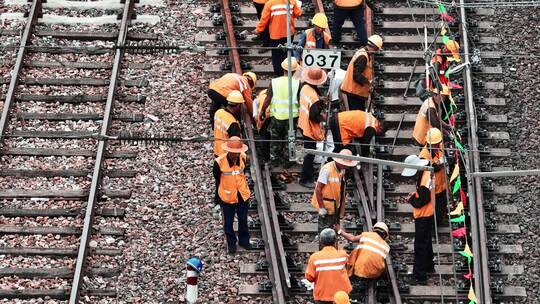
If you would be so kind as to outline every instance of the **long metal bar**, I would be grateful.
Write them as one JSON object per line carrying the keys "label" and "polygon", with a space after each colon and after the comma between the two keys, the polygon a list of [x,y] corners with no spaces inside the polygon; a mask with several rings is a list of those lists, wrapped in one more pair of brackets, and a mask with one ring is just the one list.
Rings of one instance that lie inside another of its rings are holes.
{"label": "long metal bar", "polygon": [[351,155],[344,155],[337,153],[328,152],[315,150],[311,149],[304,149],[305,152],[310,154],[319,155],[327,157],[338,158],[357,161],[367,163],[377,164],[403,168],[408,168],[415,169],[423,171],[429,171],[433,172],[434,171],[433,167],[429,166],[424,166],[409,164],[402,162],[393,161],[367,157]]}
{"label": "long metal bar", "polygon": [[469,173],[466,175],[473,177],[504,177],[523,176],[527,176],[540,175],[540,170],[518,170],[514,171],[503,171],[481,172],[475,172]]}
{"label": "long metal bar", "polygon": [[[81,285],[84,274],[88,245],[91,238],[95,207],[101,186],[103,166],[106,152],[106,140],[100,140],[98,144],[98,149],[96,154],[96,158],[89,195],[87,203],[85,217],[80,242],[74,276],[71,290],[69,304],[77,304],[79,300]],[[100,133],[101,137],[106,137],[111,123],[117,84],[118,86],[121,64],[124,54],[124,49],[116,49],[112,72],[107,97],[103,122]],[[118,39],[116,44],[119,46],[124,46],[127,38],[128,28],[133,12],[134,4],[134,0],[126,0],[124,7]]]}
{"label": "long metal bar", "polygon": [[[259,217],[261,221],[261,232],[265,239],[265,254],[270,263],[269,272],[269,276],[272,283],[272,295],[274,303],[282,304],[286,304],[286,287],[290,285],[290,281],[288,276],[283,280],[281,276],[280,268],[279,259],[279,249],[275,245],[281,243],[281,239],[275,241],[275,237],[282,237],[279,235],[273,235],[273,230],[270,221],[270,214],[268,202],[266,197],[273,197],[272,188],[265,185],[265,180],[260,170],[261,166],[258,159],[254,138],[253,127],[253,120],[244,106],[243,113],[245,134],[247,142],[249,146],[252,177],[254,181],[254,188],[255,196],[258,202],[257,206]],[[234,34],[234,27],[232,21],[232,15],[230,9],[228,0],[220,0],[225,18],[224,24],[227,35],[227,41],[230,48],[229,54],[231,59],[233,72],[241,74],[242,70],[240,63],[240,57],[237,46],[238,46],[236,38]],[[285,262],[285,257],[283,254],[280,259]],[[288,283],[285,287],[282,283],[285,280]],[[289,271],[285,268],[284,270]]]}
{"label": "long metal bar", "polygon": [[23,67],[23,63],[27,48],[30,44],[30,39],[39,14],[41,13],[42,7],[42,0],[34,0],[30,9],[26,25],[22,35],[20,45],[14,67],[11,73],[11,78],[0,119],[0,145],[3,145],[4,136],[9,120],[9,115],[14,103],[16,91],[19,81],[19,75]]}
{"label": "long metal bar", "polygon": [[[473,260],[474,274],[475,279],[474,282],[476,293],[480,298],[480,303],[487,304],[492,304],[490,289],[490,277],[488,263],[487,239],[483,206],[483,193],[481,185],[481,178],[477,177],[468,180],[469,184],[474,184],[474,187],[469,187],[469,195],[471,195],[472,201],[470,205],[471,221],[471,226],[473,249],[475,256]],[[480,163],[480,155],[478,151],[479,141],[477,135],[477,124],[472,86],[471,65],[467,65],[463,72],[467,115],[467,119],[469,134],[469,144],[471,148],[469,155],[472,163],[469,164],[469,172],[474,173],[480,171],[479,167]],[[460,28],[464,52],[464,62],[470,62],[468,51],[469,49],[468,32],[463,28],[462,24],[466,24],[466,12],[464,6],[464,0],[460,0],[460,20],[461,18]]]}
{"label": "long metal bar", "polygon": [[288,85],[288,92],[289,112],[289,116],[288,123],[289,121],[288,140],[288,155],[289,161],[295,161],[295,136],[296,130],[294,126],[293,109],[293,100],[292,77],[292,73],[291,69],[292,63],[292,56],[291,52],[292,44],[292,35],[290,27],[291,19],[291,7],[290,0],[287,0],[286,9],[286,20],[287,24],[286,28],[287,32],[287,43],[286,47],[287,53],[288,71],[287,69]]}

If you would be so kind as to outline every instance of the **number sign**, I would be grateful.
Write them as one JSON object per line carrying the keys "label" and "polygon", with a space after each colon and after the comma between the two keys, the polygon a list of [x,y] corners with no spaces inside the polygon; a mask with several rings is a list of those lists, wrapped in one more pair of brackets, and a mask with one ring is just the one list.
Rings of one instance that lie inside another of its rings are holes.
{"label": "number sign", "polygon": [[329,49],[304,49],[302,56],[303,66],[308,67],[316,67],[329,69],[334,68],[340,68],[341,62],[341,51],[337,50]]}

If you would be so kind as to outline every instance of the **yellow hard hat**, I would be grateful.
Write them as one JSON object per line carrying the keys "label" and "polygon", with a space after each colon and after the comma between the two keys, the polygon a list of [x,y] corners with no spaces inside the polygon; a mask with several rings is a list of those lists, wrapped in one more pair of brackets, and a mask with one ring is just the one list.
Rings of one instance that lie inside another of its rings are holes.
{"label": "yellow hard hat", "polygon": [[373,35],[368,38],[368,42],[369,42],[380,49],[382,49],[383,44],[383,40],[381,36],[377,35]]}
{"label": "yellow hard hat", "polygon": [[[297,61],[295,57],[292,57],[291,60],[291,71],[296,71],[298,65]],[[288,71],[288,58],[286,58],[282,61],[281,66],[283,69]]]}
{"label": "yellow hard hat", "polygon": [[437,144],[441,142],[443,137],[441,131],[437,128],[430,128],[427,133],[426,136],[426,141],[427,143],[432,145]]}
{"label": "yellow hard hat", "polygon": [[323,13],[318,13],[316,14],[315,14],[311,21],[314,26],[316,26],[320,27],[324,29],[328,28],[328,20],[325,14]]}
{"label": "yellow hard hat", "polygon": [[241,104],[245,102],[244,98],[241,92],[237,90],[233,90],[235,91],[231,91],[227,97],[227,101],[230,103],[235,104]]}
{"label": "yellow hard hat", "polygon": [[253,82],[253,86],[254,88],[257,80],[257,77],[255,73],[250,71],[251,72],[247,72],[243,74],[243,76],[247,76],[247,77],[251,78],[251,79]]}
{"label": "yellow hard hat", "polygon": [[348,294],[344,291],[339,291],[334,294],[334,303],[337,304],[350,304],[350,300]]}
{"label": "yellow hard hat", "polygon": [[387,225],[383,222],[377,222],[373,227],[373,229],[377,228],[381,229],[386,232],[387,236],[389,234],[389,230]]}

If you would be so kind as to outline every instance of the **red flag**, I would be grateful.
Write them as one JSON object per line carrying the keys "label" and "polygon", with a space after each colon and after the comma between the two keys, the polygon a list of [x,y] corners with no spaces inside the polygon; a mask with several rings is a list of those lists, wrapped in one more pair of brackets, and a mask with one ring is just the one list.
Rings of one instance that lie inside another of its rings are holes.
{"label": "red flag", "polygon": [[463,87],[458,84],[453,82],[449,82],[448,87],[451,89],[463,89]]}
{"label": "red flag", "polygon": [[464,191],[462,191],[464,190],[460,188],[460,192],[461,202],[463,202],[463,206],[466,207],[467,201],[466,195]]}
{"label": "red flag", "polygon": [[467,232],[466,233],[466,228],[464,227],[462,227],[452,231],[452,236],[455,237],[463,237],[465,236]]}
{"label": "red flag", "polygon": [[446,13],[441,13],[443,14],[440,14],[442,20],[447,21],[445,22],[453,23],[455,19],[451,16]]}
{"label": "red flag", "polygon": [[473,275],[471,269],[469,267],[469,272],[463,276],[465,277],[463,278],[470,279],[474,276]]}

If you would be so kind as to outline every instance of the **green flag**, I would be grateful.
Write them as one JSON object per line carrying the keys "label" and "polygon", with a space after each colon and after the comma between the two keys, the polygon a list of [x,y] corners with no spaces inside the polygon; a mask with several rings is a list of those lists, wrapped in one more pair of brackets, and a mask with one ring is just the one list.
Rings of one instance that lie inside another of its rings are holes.
{"label": "green flag", "polygon": [[468,260],[469,265],[473,257],[473,254],[468,244],[467,243],[464,249],[464,250],[459,252],[460,254],[468,259]]}
{"label": "green flag", "polygon": [[445,35],[445,36],[442,37],[442,40],[443,44],[447,44],[449,40],[449,37]]}
{"label": "green flag", "polygon": [[438,6],[438,11],[442,14],[446,13],[446,9],[444,5],[440,4]]}
{"label": "green flag", "polygon": [[457,139],[454,138],[454,142],[456,146],[459,150],[461,153],[465,153],[463,146],[462,147],[461,143],[458,142]]}
{"label": "green flag", "polygon": [[461,180],[459,175],[456,179],[456,180],[453,187],[452,193],[454,194],[460,189],[461,185]]}
{"label": "green flag", "polygon": [[450,219],[450,222],[455,223],[463,223],[465,220],[465,216],[463,213],[462,215],[456,218]]}

